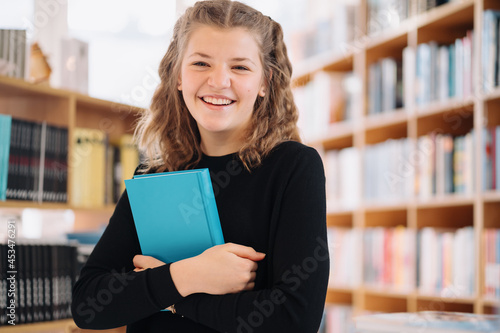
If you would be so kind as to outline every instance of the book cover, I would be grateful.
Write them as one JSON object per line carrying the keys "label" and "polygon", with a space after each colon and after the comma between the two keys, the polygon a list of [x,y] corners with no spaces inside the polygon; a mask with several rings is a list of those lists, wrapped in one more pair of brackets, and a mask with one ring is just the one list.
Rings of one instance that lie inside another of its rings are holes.
{"label": "book cover", "polygon": [[447,333],[474,332],[478,333],[483,332],[500,332],[500,316],[494,315],[482,315],[467,313],[432,311],[423,311],[414,313],[383,313],[361,316],[355,318],[357,332],[362,333],[370,333],[381,332],[388,333],[392,332],[407,333],[419,332],[434,333]]}
{"label": "book cover", "polygon": [[0,115],[0,200],[6,200],[7,179],[8,175],[9,163],[9,153],[10,147],[11,129],[12,117],[8,115]]}
{"label": "book cover", "polygon": [[143,254],[152,256],[164,262],[169,263],[198,255],[210,247],[224,243],[223,236],[212,186],[208,169],[190,170],[141,175],[136,175],[133,179],[125,180],[126,187],[141,248]]}

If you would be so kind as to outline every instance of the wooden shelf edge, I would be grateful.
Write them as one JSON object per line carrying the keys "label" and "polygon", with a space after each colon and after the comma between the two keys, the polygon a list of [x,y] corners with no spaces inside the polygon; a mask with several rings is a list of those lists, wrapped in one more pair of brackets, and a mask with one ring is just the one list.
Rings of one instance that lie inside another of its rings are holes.
{"label": "wooden shelf edge", "polygon": [[395,40],[402,38],[409,33],[413,24],[414,20],[413,18],[408,18],[399,24],[397,27],[391,28],[377,32],[371,35],[367,35],[366,38],[367,42],[363,46],[364,49],[368,50],[377,48],[382,47],[386,44],[390,43]]}
{"label": "wooden shelf edge", "polygon": [[84,207],[74,206],[70,204],[66,203],[61,203],[43,202],[41,203],[29,201],[13,200],[8,200],[6,201],[0,201],[0,209],[19,209],[30,208],[43,209],[66,210],[82,211],[103,212],[111,212],[115,209],[115,205],[108,205],[97,207]]}
{"label": "wooden shelf edge", "polygon": [[397,125],[404,124],[408,122],[410,117],[409,113],[402,109],[398,109],[390,111],[374,115],[367,115],[364,119],[364,125],[366,130],[380,129],[380,128]]}
{"label": "wooden shelf edge", "polygon": [[354,292],[356,288],[351,287],[347,286],[343,286],[329,285],[328,288],[328,293],[352,293]]}
{"label": "wooden shelf edge", "polygon": [[500,87],[496,87],[490,92],[484,94],[483,97],[484,100],[487,101],[497,100],[500,99]]}
{"label": "wooden shelf edge", "polygon": [[491,203],[492,202],[499,202],[500,204],[500,190],[496,190],[494,191],[489,191],[485,192],[482,194],[482,198],[483,202]]}
{"label": "wooden shelf edge", "polygon": [[51,86],[43,84],[34,84],[22,79],[0,76],[0,86],[3,85],[32,94],[48,95],[52,97],[69,99],[73,97],[76,99],[77,103],[82,103],[109,109],[119,112],[130,112],[135,114],[143,112],[143,108],[136,106],[102,99],[83,94],[75,91],[72,91],[59,88],[55,88]]}
{"label": "wooden shelf edge", "polygon": [[313,147],[321,147],[326,150],[338,149],[350,147],[353,145],[354,131],[354,124],[350,121],[341,121],[333,124],[329,126],[328,131],[328,135],[322,139],[312,141],[307,144]]}
{"label": "wooden shelf edge", "polygon": [[346,68],[353,64],[353,59],[354,53],[351,49],[343,54],[339,51],[329,51],[316,55],[304,60],[296,66],[294,68],[294,72],[292,75],[292,86],[300,86],[305,84],[310,80],[310,76],[320,71],[327,69],[331,71],[335,71],[335,69],[343,69],[344,72]]}
{"label": "wooden shelf edge", "polygon": [[437,301],[450,303],[471,304],[472,304],[477,301],[477,297],[472,296],[468,297],[445,297],[438,295],[428,294],[417,292],[416,296],[417,300],[433,301]]}
{"label": "wooden shelf edge", "polygon": [[416,115],[417,119],[441,114],[447,112],[455,110],[460,110],[466,108],[471,108],[472,113],[475,101],[475,97],[468,97],[466,98],[453,98],[446,101],[445,102],[437,101],[429,103],[426,105],[416,107]]}
{"label": "wooden shelf edge", "polygon": [[468,196],[460,194],[451,194],[444,196],[435,196],[424,199],[417,198],[416,205],[416,209],[439,208],[453,207],[460,206],[474,206],[474,199],[472,196]]}
{"label": "wooden shelf edge", "polygon": [[71,92],[60,89],[57,89],[45,84],[37,84],[31,83],[22,79],[0,76],[0,85],[5,85],[17,89],[25,91],[28,93],[36,94],[47,95],[54,97],[63,98],[69,98],[71,93]]}
{"label": "wooden shelf edge", "polygon": [[136,114],[140,114],[145,110],[142,108],[137,106],[125,104],[124,103],[112,101],[90,96],[75,92],[71,93],[75,96],[77,103],[81,103],[86,104],[93,106],[98,106],[102,108],[106,108],[112,111],[117,112],[126,112]]}
{"label": "wooden shelf edge", "polygon": [[73,319],[63,319],[61,320],[32,323],[20,324],[12,325],[8,325],[0,327],[0,332],[4,333],[27,332],[25,333],[38,332],[60,332],[65,332],[65,328],[73,324]]}
{"label": "wooden shelf edge", "polygon": [[452,16],[458,12],[472,6],[473,8],[475,1],[473,0],[455,0],[457,1],[452,1],[437,7],[433,8],[426,12],[420,14],[416,16],[416,22],[417,28],[421,28],[448,17]]}
{"label": "wooden shelf edge", "polygon": [[402,201],[394,202],[370,202],[362,204],[363,210],[366,212],[375,212],[392,211],[396,211],[407,210],[410,204],[410,200],[400,200]]}
{"label": "wooden shelf edge", "polygon": [[398,298],[405,298],[409,297],[412,292],[412,290],[396,290],[393,288],[379,287],[379,288],[367,286],[366,286],[362,288],[365,295],[366,296],[375,296],[379,297]]}

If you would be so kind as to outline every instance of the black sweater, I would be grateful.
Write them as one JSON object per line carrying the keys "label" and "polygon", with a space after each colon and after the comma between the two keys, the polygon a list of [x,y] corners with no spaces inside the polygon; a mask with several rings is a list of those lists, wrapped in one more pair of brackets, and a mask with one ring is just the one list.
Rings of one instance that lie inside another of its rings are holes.
{"label": "black sweater", "polygon": [[[80,278],[74,286],[72,309],[74,320],[81,328],[102,329],[127,325],[127,332],[234,332],[241,333],[264,332],[302,333],[317,332],[323,311],[329,272],[329,260],[326,236],[325,181],[322,162],[316,150],[295,142],[286,142],[277,146],[258,168],[248,172],[234,154],[218,157],[204,156],[196,168],[209,168],[225,241],[248,246],[266,254],[265,260],[259,262],[254,290],[225,295],[193,294],[184,298],[179,294],[171,278],[169,264],[135,273],[132,258],[141,252],[127,194],[123,193],[105,231],[81,272]],[[177,315],[162,310],[172,304],[176,305]]]}

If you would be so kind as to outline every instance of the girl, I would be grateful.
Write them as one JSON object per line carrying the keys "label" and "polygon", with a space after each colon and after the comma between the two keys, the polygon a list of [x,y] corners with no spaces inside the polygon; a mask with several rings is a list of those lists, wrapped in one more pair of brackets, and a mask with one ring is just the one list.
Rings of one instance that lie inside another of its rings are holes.
{"label": "girl", "polygon": [[195,257],[168,264],[147,256],[142,256],[127,195],[123,193],[106,230],[81,272],[80,278],[74,287],[72,309],[75,321],[81,328],[102,329],[127,325],[127,332],[317,332],[322,316],[328,280],[329,260],[326,238],[325,181],[321,159],[315,150],[301,144],[296,126],[297,114],[290,85],[292,70],[279,24],[252,8],[235,0],[199,1],[177,21],[171,43],[160,65],[159,71],[161,82],[154,95],[150,109],[142,118],[136,132],[140,146],[145,151],[146,161],[136,172],[148,173],[200,168],[209,168],[211,175],[224,237],[226,244],[213,247]]}

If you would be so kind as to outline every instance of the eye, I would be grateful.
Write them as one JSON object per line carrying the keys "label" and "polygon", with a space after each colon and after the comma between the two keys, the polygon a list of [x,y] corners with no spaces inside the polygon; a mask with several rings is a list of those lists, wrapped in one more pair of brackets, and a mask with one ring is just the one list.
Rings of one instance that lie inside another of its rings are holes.
{"label": "eye", "polygon": [[200,61],[198,62],[193,63],[194,66],[204,67],[208,67],[208,64],[204,62]]}
{"label": "eye", "polygon": [[232,67],[237,70],[248,71],[249,69],[248,67],[240,65]]}

